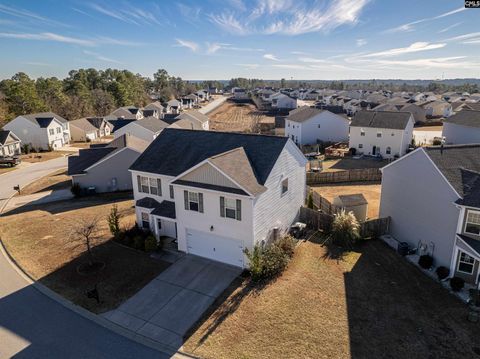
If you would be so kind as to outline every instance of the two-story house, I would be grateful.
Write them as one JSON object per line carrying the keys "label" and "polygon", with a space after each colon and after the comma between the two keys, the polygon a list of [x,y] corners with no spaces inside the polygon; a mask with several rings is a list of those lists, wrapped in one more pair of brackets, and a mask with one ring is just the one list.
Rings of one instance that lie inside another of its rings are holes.
{"label": "two-story house", "polygon": [[476,111],[463,109],[463,110],[448,118],[443,121],[442,136],[447,144],[459,144],[480,143],[480,111]]}
{"label": "two-story house", "polygon": [[297,217],[300,206],[304,203],[306,188],[305,158],[294,143],[288,138],[271,136],[174,129],[169,128],[163,131],[130,168],[134,185],[134,195],[138,225],[151,230],[158,236],[169,236],[177,239],[178,250],[241,267],[248,265],[244,256],[244,248],[251,248],[258,243],[264,243],[286,231]]}
{"label": "two-story house", "polygon": [[406,112],[374,111],[358,111],[355,115],[350,125],[350,132],[349,147],[355,149],[356,154],[363,154],[377,156],[381,156],[385,158],[390,158],[401,157],[406,153],[412,141],[414,122],[412,113]]}
{"label": "two-story house", "polygon": [[50,148],[54,150],[61,148],[70,142],[70,130],[68,121],[55,113],[49,112],[43,112],[45,113],[40,113],[24,115],[20,115],[5,125],[2,129],[12,131],[20,139],[23,144],[27,144],[36,148],[37,149],[47,150]]}
{"label": "two-story house", "polygon": [[21,154],[21,142],[19,138],[12,132],[7,130],[0,130],[0,157],[9,157],[19,155]]}
{"label": "two-story house", "polygon": [[450,275],[462,277],[471,284],[479,284],[480,242],[480,144],[464,145],[439,146],[419,148],[382,169],[382,184],[380,210],[380,217],[391,217],[390,233],[396,239],[418,249],[418,254],[429,254],[433,256],[435,266],[444,266],[450,269]]}
{"label": "two-story house", "polygon": [[342,116],[334,114],[328,111],[307,106],[303,106],[294,110],[290,111],[288,116],[285,120],[285,135],[293,140],[297,144],[305,145],[308,144],[315,144],[319,142],[335,142],[348,141],[349,127],[349,120]]}
{"label": "two-story house", "polygon": [[133,121],[118,129],[114,133],[114,138],[120,137],[124,135],[131,135],[149,143],[153,141],[161,132],[161,131],[170,125],[168,123],[155,117],[148,117],[137,121]]}

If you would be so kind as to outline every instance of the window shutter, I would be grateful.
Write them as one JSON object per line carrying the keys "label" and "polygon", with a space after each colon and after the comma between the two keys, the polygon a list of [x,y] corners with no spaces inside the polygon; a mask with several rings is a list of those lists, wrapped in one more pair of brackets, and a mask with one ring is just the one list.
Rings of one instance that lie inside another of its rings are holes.
{"label": "window shutter", "polygon": [[172,185],[170,185],[169,188],[170,194],[170,198],[173,199],[174,199],[174,189]]}
{"label": "window shutter", "polygon": [[161,179],[157,179],[157,180],[158,196],[162,196],[162,190],[161,183]]}
{"label": "window shutter", "polygon": [[221,217],[225,217],[225,198],[222,196],[220,196],[220,215]]}
{"label": "window shutter", "polygon": [[184,193],[184,198],[185,210],[189,210],[188,192],[188,191],[185,190]]}
{"label": "window shutter", "polygon": [[202,213],[204,212],[203,201],[203,193],[198,193],[199,207],[199,212]]}
{"label": "window shutter", "polygon": [[142,191],[141,180],[141,176],[139,175],[137,175],[137,178],[138,190],[141,194]]}
{"label": "window shutter", "polygon": [[236,219],[240,221],[241,221],[241,200],[237,199],[236,202]]}

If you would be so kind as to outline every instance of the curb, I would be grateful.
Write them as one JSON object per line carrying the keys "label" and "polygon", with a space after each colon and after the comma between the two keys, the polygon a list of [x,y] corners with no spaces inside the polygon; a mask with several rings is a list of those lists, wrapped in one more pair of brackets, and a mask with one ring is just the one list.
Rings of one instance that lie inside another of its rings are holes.
{"label": "curb", "polygon": [[[42,284],[36,281],[26,272],[22,268],[14,258],[9,253],[0,236],[0,254],[6,258],[12,268],[31,286],[38,291],[52,300],[86,319],[91,321],[117,334],[140,344],[172,356],[172,358],[177,358],[200,359],[197,357],[183,352],[175,348],[166,346],[139,334],[135,333],[112,322],[83,308],[74,304]],[[7,199],[0,209],[0,216],[2,216],[4,209],[15,193]]]}

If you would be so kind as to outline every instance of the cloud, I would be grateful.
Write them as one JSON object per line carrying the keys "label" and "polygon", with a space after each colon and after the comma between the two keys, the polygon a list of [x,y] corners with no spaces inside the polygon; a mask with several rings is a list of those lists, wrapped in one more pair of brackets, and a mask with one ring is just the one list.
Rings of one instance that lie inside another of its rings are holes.
{"label": "cloud", "polygon": [[52,64],[40,62],[23,62],[21,63],[25,65],[40,66],[52,66]]}
{"label": "cloud", "polygon": [[264,58],[268,60],[275,61],[281,61],[273,54],[264,54],[263,57]]}
{"label": "cloud", "polygon": [[312,67],[307,66],[303,65],[295,64],[275,64],[270,66],[273,66],[271,67],[286,69],[295,69],[308,70],[312,70]]}
{"label": "cloud", "polygon": [[401,55],[405,54],[436,49],[442,48],[446,46],[446,43],[439,43],[433,44],[426,42],[416,42],[407,47],[401,48],[396,48],[384,51],[373,53],[362,55],[360,57],[368,58],[369,57],[387,57]]}
{"label": "cloud", "polygon": [[414,26],[414,25],[443,18],[466,10],[466,9],[467,8],[461,7],[445,13],[432,17],[420,19],[412,22],[408,23],[389,29],[385,31],[386,33],[403,32],[413,31],[415,27]]}
{"label": "cloud", "polygon": [[227,11],[217,14],[209,14],[210,21],[222,29],[236,35],[259,34],[274,34],[297,35],[314,32],[322,31],[327,32],[345,24],[353,24],[357,23],[361,12],[370,0],[331,0],[325,3],[316,2],[312,4],[308,4],[304,1],[300,0],[296,1],[290,0],[267,0],[259,2],[257,7],[250,12],[239,12]]}
{"label": "cloud", "polygon": [[[213,54],[215,53],[223,47],[225,45],[220,43],[208,43],[208,42],[206,43],[207,47],[207,53],[209,54]],[[228,45],[229,44],[224,44],[226,45]]]}
{"label": "cloud", "polygon": [[[139,7],[136,7],[128,3],[124,3],[125,5],[121,8],[117,7],[113,8],[110,8],[93,3],[87,5],[92,9],[99,13],[123,22],[129,24],[133,24],[139,26],[147,24],[150,25],[163,25],[157,18],[152,10],[145,10]],[[75,8],[74,10],[81,12]]]}
{"label": "cloud", "polygon": [[107,62],[111,63],[122,64],[121,62],[104,56],[100,54],[90,51],[84,50],[83,53],[87,55],[91,56],[100,61]]}
{"label": "cloud", "polygon": [[54,25],[58,25],[66,27],[70,27],[70,26],[61,22],[53,20],[33,12],[24,9],[18,8],[13,7],[2,4],[0,4],[0,12],[8,15],[32,21],[39,22],[43,24]]}
{"label": "cloud", "polygon": [[244,67],[245,69],[252,70],[256,69],[261,65],[257,64],[235,64],[238,66]]}
{"label": "cloud", "polygon": [[176,45],[173,46],[178,47],[184,47],[188,48],[194,52],[198,51],[199,47],[199,46],[197,43],[190,41],[179,39],[177,37],[176,41]]}
{"label": "cloud", "polygon": [[266,50],[259,48],[257,48],[235,47],[230,44],[224,43],[212,43],[206,42],[207,50],[207,54],[213,54],[220,50],[231,51],[253,52],[262,52]]}
{"label": "cloud", "polygon": [[480,42],[480,32],[473,32],[475,33],[470,33],[457,36],[449,38],[443,41],[452,42],[460,42],[463,44],[475,44]]}
{"label": "cloud", "polygon": [[356,45],[357,47],[361,47],[367,44],[367,40],[363,39],[357,39],[356,41]]}
{"label": "cloud", "polygon": [[131,17],[123,15],[121,12],[103,7],[97,4],[92,3],[88,5],[94,10],[102,14],[121,21],[131,24],[139,25],[136,21],[131,18]]}
{"label": "cloud", "polygon": [[459,22],[444,28],[437,32],[439,33],[443,33],[448,31],[462,24],[463,24],[463,22]]}
{"label": "cloud", "polygon": [[94,46],[96,45],[94,41],[76,38],[50,33],[44,32],[46,33],[40,33],[36,34],[32,33],[0,33],[0,38],[7,38],[27,40],[48,41],[59,42],[79,45],[86,46]]}
{"label": "cloud", "polygon": [[395,61],[389,60],[380,60],[376,62],[376,65],[399,66],[403,67],[424,68],[443,68],[447,69],[470,68],[478,68],[480,65],[480,63],[478,62],[465,61],[466,56],[458,56],[456,57],[431,58],[408,60],[399,60]]}
{"label": "cloud", "polygon": [[311,63],[329,63],[329,61],[322,59],[313,58],[309,57],[301,57],[298,59],[300,62]]}
{"label": "cloud", "polygon": [[291,51],[290,53],[294,55],[308,55],[308,54],[307,52],[299,51]]}

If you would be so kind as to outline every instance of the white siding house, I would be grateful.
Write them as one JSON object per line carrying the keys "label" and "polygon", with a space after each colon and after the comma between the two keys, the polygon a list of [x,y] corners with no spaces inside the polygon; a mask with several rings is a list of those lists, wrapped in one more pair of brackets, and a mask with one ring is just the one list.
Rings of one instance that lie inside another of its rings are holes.
{"label": "white siding house", "polygon": [[[178,239],[178,250],[241,267],[248,266],[243,250],[268,241],[276,234],[285,232],[296,218],[305,198],[305,170],[306,160],[292,141],[281,137],[172,129],[165,129],[130,169],[133,177],[137,220],[138,224],[153,231],[158,236],[169,236]],[[157,153],[163,153],[160,159]]]}
{"label": "white siding house", "polygon": [[349,125],[349,120],[345,117],[334,114],[326,110],[322,110],[304,106],[290,112],[288,117],[285,120],[285,135],[293,140],[297,144],[305,145],[306,144],[315,144],[319,142],[337,142],[348,141]]}
{"label": "white siding house", "polygon": [[442,136],[444,137],[447,144],[459,144],[480,143],[480,111],[463,110],[443,121],[443,129]]}
{"label": "white siding house", "polygon": [[289,96],[282,93],[278,93],[270,96],[269,100],[271,103],[272,108],[280,110],[289,110],[296,109],[297,107],[297,99]]}
{"label": "white siding house", "polygon": [[19,138],[12,132],[7,130],[4,131],[0,130],[0,157],[7,157],[19,155],[21,154],[21,142]]}
{"label": "white siding house", "polygon": [[169,124],[155,117],[148,117],[137,121],[133,121],[126,125],[120,128],[114,132],[114,138],[120,137],[124,135],[130,135],[148,142],[152,142],[161,132],[165,128],[169,127]]}
{"label": "white siding house", "polygon": [[414,122],[412,114],[407,112],[371,111],[360,111],[356,113],[350,125],[350,132],[349,147],[355,149],[357,154],[361,154],[379,156],[386,158],[400,157],[405,155],[411,143],[413,132]]}

